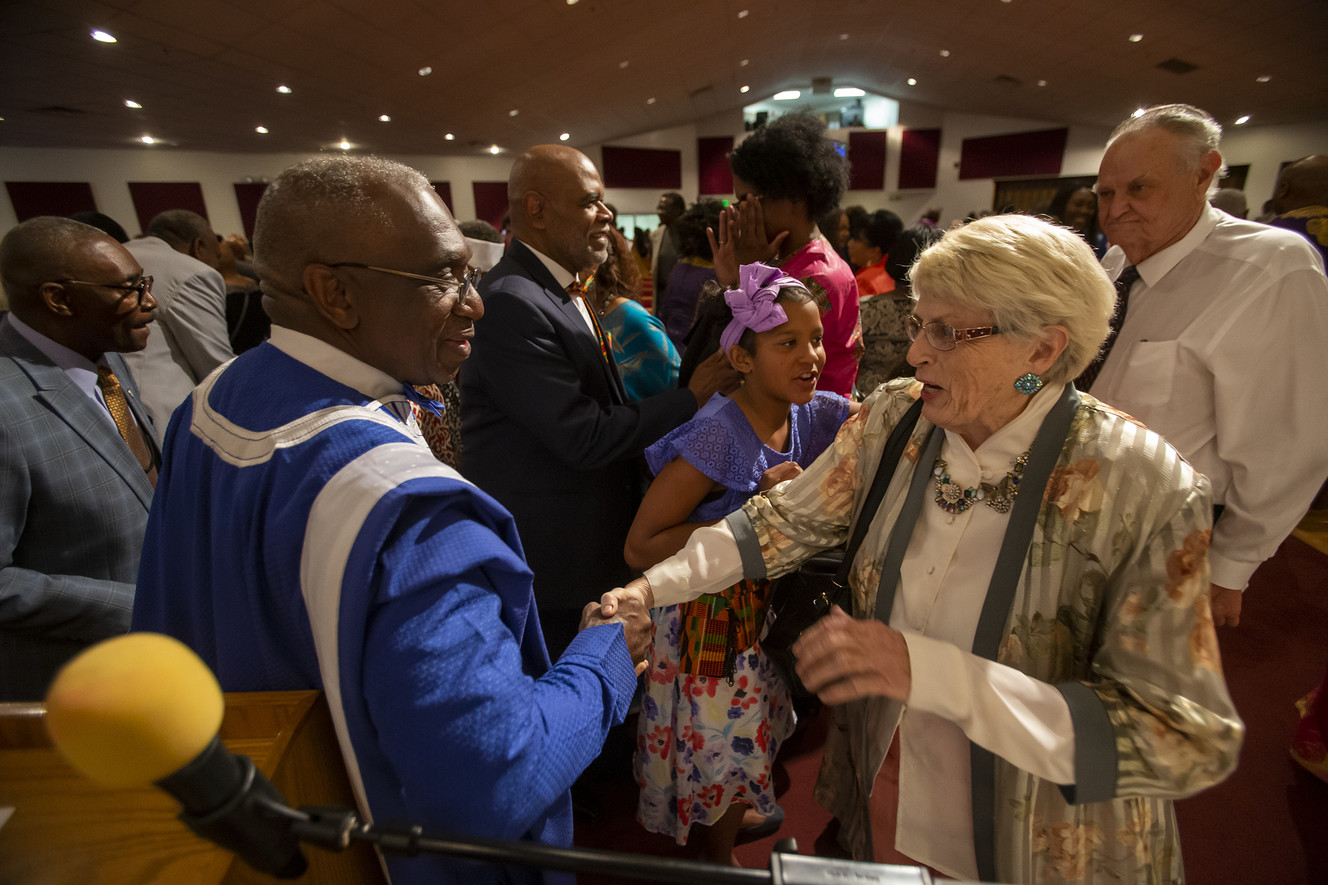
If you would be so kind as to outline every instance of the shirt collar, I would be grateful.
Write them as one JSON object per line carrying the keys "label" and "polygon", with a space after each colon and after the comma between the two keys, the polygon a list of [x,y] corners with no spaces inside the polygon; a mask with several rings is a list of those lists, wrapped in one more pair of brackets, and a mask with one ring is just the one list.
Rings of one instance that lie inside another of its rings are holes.
{"label": "shirt collar", "polygon": [[402,393],[403,383],[378,369],[363,362],[333,345],[307,334],[274,324],[269,342],[280,351],[326,376],[375,400]]}
{"label": "shirt collar", "polygon": [[1148,287],[1153,287],[1159,282],[1181,261],[1194,251],[1213,231],[1221,217],[1221,213],[1205,202],[1205,209],[1189,232],[1177,242],[1163,249],[1136,265],[1140,277]]}
{"label": "shirt collar", "polygon": [[[8,322],[21,336],[59,368],[87,395],[95,400],[100,400],[97,391],[98,364],[77,353],[37,331],[22,321],[11,311],[7,316]],[[100,360],[100,364],[107,365],[104,354]]]}
{"label": "shirt collar", "polygon": [[564,290],[576,280],[576,275],[570,272],[551,258],[535,248],[525,241],[520,240],[524,246],[532,252],[549,271],[557,282]]}

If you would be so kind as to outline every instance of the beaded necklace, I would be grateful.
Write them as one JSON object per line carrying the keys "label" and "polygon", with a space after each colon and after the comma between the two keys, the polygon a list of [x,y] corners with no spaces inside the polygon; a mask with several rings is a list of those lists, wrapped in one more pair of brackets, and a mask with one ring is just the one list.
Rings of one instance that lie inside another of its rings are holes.
{"label": "beaded necklace", "polygon": [[936,486],[934,500],[939,507],[948,513],[955,514],[963,513],[972,507],[975,502],[982,501],[1000,513],[1009,513],[1018,492],[1019,483],[1027,463],[1030,453],[1026,451],[1012,461],[1012,470],[995,485],[981,481],[978,488],[965,488],[951,481],[946,462],[938,457],[933,470]]}

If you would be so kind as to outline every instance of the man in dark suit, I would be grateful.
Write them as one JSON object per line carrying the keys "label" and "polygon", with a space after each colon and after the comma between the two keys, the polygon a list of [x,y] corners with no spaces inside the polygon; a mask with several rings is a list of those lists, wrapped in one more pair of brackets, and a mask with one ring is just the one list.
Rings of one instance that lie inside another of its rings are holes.
{"label": "man in dark suit", "polygon": [[507,254],[480,284],[487,317],[476,325],[473,355],[462,367],[462,473],[505,506],[515,518],[524,549],[535,576],[535,595],[549,652],[556,657],[575,634],[587,589],[617,587],[634,576],[623,559],[623,545],[641,497],[643,478],[640,456],[645,447],[691,417],[714,393],[735,389],[739,378],[721,355],[702,364],[686,389],[666,392],[637,403],[628,401],[593,314],[582,297],[567,289],[585,278],[607,258],[612,213],[605,207],[601,178],[588,157],[564,145],[537,146],[516,158],[507,187],[514,239]]}
{"label": "man in dark suit", "polygon": [[0,701],[40,700],[57,668],[84,646],[128,630],[141,548],[159,457],[153,433],[132,378],[119,354],[145,347],[156,304],[138,261],[101,230],[69,219],[42,217],[19,224],[0,241],[0,276],[12,310],[0,323],[0,494]]}

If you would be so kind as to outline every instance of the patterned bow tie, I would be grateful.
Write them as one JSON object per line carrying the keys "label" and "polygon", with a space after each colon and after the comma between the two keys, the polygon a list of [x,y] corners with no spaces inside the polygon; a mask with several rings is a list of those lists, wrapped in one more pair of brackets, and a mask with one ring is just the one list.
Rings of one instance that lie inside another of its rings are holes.
{"label": "patterned bow tie", "polygon": [[444,415],[445,405],[420,393],[411,384],[404,384],[401,392],[409,401],[441,419]]}

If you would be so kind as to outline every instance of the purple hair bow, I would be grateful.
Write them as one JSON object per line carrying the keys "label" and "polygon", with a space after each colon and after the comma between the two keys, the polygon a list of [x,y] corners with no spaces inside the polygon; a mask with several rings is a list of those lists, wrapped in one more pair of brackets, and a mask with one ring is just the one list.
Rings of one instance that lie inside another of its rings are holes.
{"label": "purple hair bow", "polygon": [[786,286],[801,286],[798,281],[784,274],[777,268],[759,263],[754,263],[739,267],[739,283],[738,288],[726,291],[725,298],[735,317],[725,328],[721,335],[721,349],[725,353],[738,342],[744,330],[749,329],[758,333],[773,329],[787,321],[787,314],[776,301],[780,289]]}

